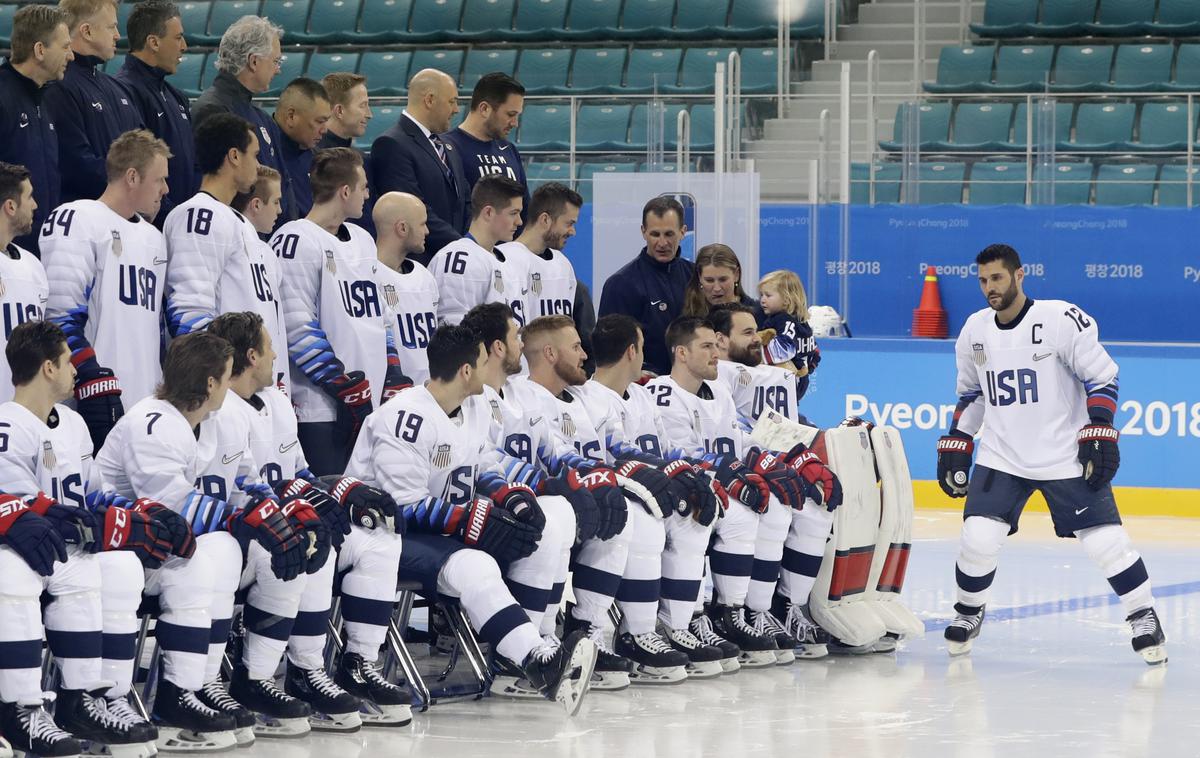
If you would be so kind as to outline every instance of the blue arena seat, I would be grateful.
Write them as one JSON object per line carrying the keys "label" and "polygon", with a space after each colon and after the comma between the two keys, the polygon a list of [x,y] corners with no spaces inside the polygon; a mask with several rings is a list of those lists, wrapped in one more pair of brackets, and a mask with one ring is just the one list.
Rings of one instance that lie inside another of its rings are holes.
{"label": "blue arena seat", "polygon": [[288,44],[295,43],[305,44],[309,42],[306,31],[308,18],[311,7],[311,0],[264,0],[259,13],[284,29],[283,41]]}
{"label": "blue arena seat", "polygon": [[[1038,140],[1041,129],[1040,121],[1043,117],[1041,108],[1035,103],[1032,132],[1028,131],[1027,107],[1025,102],[1019,102],[1016,108],[1013,121],[1013,141],[1004,147],[1008,149],[1020,151],[1026,150],[1027,135],[1031,136],[1033,140]],[[1053,111],[1053,143],[1044,147],[1048,149],[1059,143],[1069,140],[1074,108],[1073,104],[1065,102],[1056,102]]]}
{"label": "blue arena seat", "polygon": [[1175,71],[1170,83],[1164,85],[1164,89],[1174,92],[1187,92],[1200,90],[1200,44],[1181,44],[1178,49],[1175,64]]}
{"label": "blue arena seat", "polygon": [[384,133],[398,122],[403,110],[401,106],[377,106],[373,107],[373,117],[368,123],[366,132],[354,142],[355,147],[365,151],[369,151],[375,139]]}
{"label": "blue arena seat", "polygon": [[[778,12],[777,3],[751,0],[733,0],[728,25],[719,38],[726,39],[760,39],[775,38],[778,27]],[[822,36],[824,29],[824,2],[792,2],[790,25],[794,39]]]}
{"label": "blue arena seat", "polygon": [[310,55],[305,71],[305,76],[319,81],[324,78],[327,74],[337,72],[356,72],[359,66],[361,53],[355,52],[321,53],[315,52]]}
{"label": "blue arena seat", "polygon": [[[1137,142],[1127,145],[1127,149],[1149,151],[1184,151],[1187,147],[1189,127],[1186,101],[1172,101],[1168,102],[1148,102],[1143,105],[1139,120]],[[1193,102],[1192,123],[1191,127],[1193,140],[1200,120],[1200,103]]]}
{"label": "blue arena seat", "polygon": [[524,0],[518,4],[512,31],[499,36],[516,40],[552,39],[562,36],[565,25],[568,0]]}
{"label": "blue arena seat", "polygon": [[573,58],[570,88],[573,94],[606,93],[620,88],[626,61],[626,50],[622,48],[581,48],[576,50]]}
{"label": "blue arena seat", "polygon": [[624,10],[619,30],[620,36],[641,39],[664,38],[673,33],[672,24],[675,8],[675,0],[625,0]]}
{"label": "blue arena seat", "polygon": [[940,51],[939,56],[936,81],[924,83],[924,90],[933,93],[957,93],[981,91],[992,79],[993,60],[996,50],[995,45],[966,46],[946,46]]}
{"label": "blue arena seat", "polygon": [[462,74],[458,81],[460,91],[470,93],[483,75],[488,73],[499,72],[512,75],[515,69],[517,60],[517,49],[477,49],[473,48],[467,52],[465,63]]}
{"label": "blue arena seat", "polygon": [[1075,135],[1073,140],[1060,142],[1057,149],[1064,151],[1106,152],[1119,150],[1132,141],[1133,128],[1136,114],[1136,105],[1132,103],[1109,103],[1082,103],[1077,109],[1075,121]]}
{"label": "blue arena seat", "polygon": [[495,36],[510,33],[512,29],[515,6],[515,0],[467,0],[462,17],[461,30],[454,36],[458,39],[485,41]]}
{"label": "blue arena seat", "polygon": [[1000,46],[996,60],[994,82],[984,85],[981,89],[988,92],[1034,92],[1043,91],[1049,76],[1055,48],[1051,45],[1013,45],[1011,46]]}
{"label": "blue arena seat", "polygon": [[208,55],[204,53],[185,53],[174,74],[169,77],[170,83],[182,91],[186,95],[190,97],[197,97],[202,90],[201,81]]}
{"label": "blue arena seat", "polygon": [[463,0],[417,0],[412,9],[406,41],[420,42],[449,41],[458,33],[463,10]]}
{"label": "blue arena seat", "polygon": [[747,94],[762,94],[777,92],[777,51],[775,47],[746,47],[740,51],[742,82],[742,93]]}
{"label": "blue arena seat", "polygon": [[1034,24],[1030,32],[1037,36],[1048,36],[1069,37],[1082,35],[1095,17],[1096,7],[1096,0],[1053,0],[1042,4],[1041,17],[1038,23]]}
{"label": "blue arena seat", "polygon": [[715,147],[715,118],[714,105],[710,103],[699,103],[691,106],[689,111],[691,127],[691,150],[699,152],[712,152]]}
{"label": "blue arena seat", "polygon": [[1169,44],[1128,44],[1118,47],[1111,82],[1100,86],[1102,91],[1127,92],[1139,92],[1156,91],[1164,88],[1170,78],[1175,48]]}
{"label": "blue arena seat", "polygon": [[356,41],[354,32],[361,9],[362,0],[322,0],[314,4],[309,19],[306,39],[311,44],[327,45],[352,43]]}
{"label": "blue arena seat", "polygon": [[444,72],[457,82],[461,71],[465,52],[461,49],[433,50],[419,49],[414,52],[410,65],[410,77],[423,69],[432,68]]}
{"label": "blue arena seat", "polygon": [[1096,35],[1126,37],[1150,33],[1150,28],[1155,14],[1155,3],[1142,0],[1100,0],[1095,21],[1084,25],[1087,32]]}
{"label": "blue arena seat", "polygon": [[653,91],[656,84],[660,93],[667,87],[677,85],[678,73],[683,53],[681,48],[635,48],[630,54],[626,77],[625,90],[631,93],[648,93]]}
{"label": "blue arena seat", "polygon": [[403,41],[406,36],[414,0],[364,0],[355,37],[358,44],[382,44]]}
{"label": "blue arena seat", "polygon": [[583,151],[612,151],[624,149],[628,141],[628,135],[632,106],[627,104],[585,104],[580,106],[576,120],[576,149]]}
{"label": "blue arena seat", "polygon": [[[308,51],[293,49],[283,53],[283,60],[279,71],[272,81],[271,87],[263,94],[267,96],[277,96],[288,83],[302,75],[306,68]],[[214,51],[212,60],[216,60]]]}
{"label": "blue arena seat", "polygon": [[955,107],[953,125],[953,137],[948,141],[935,145],[935,149],[954,151],[995,151],[1002,150],[1009,139],[1010,127],[1014,106],[1010,103],[962,102]]}
{"label": "blue arena seat", "polygon": [[1095,204],[1107,206],[1146,205],[1153,204],[1155,185],[1158,174],[1158,166],[1154,164],[1102,164],[1098,168],[1095,184]]}
{"label": "blue arena seat", "polygon": [[876,169],[874,190],[876,203],[900,203],[901,183],[903,168],[899,163],[883,163],[878,165]]}
{"label": "blue arena seat", "polygon": [[412,51],[369,51],[362,54],[358,72],[367,77],[368,91],[373,95],[396,95],[406,93],[408,77],[412,55]]}
{"label": "blue arena seat", "polygon": [[673,36],[708,39],[720,38],[727,28],[726,24],[729,13],[729,0],[681,0],[680,10],[674,22]]}
{"label": "blue arena seat", "polygon": [[921,162],[918,171],[918,201],[922,204],[958,204],[962,202],[964,180],[966,171],[966,164],[959,162],[943,161]]}
{"label": "blue arena seat", "polygon": [[717,48],[697,47],[688,49],[684,52],[679,83],[673,86],[668,85],[662,89],[667,92],[686,94],[698,94],[712,92],[714,84],[715,65],[719,62],[727,62],[729,54],[732,50],[728,48]]}
{"label": "blue arena seat", "polygon": [[1060,92],[1096,91],[1109,82],[1114,50],[1112,45],[1063,45],[1058,48],[1055,64],[1053,83],[1049,87],[1049,91]]}
{"label": "blue arena seat", "polygon": [[1200,166],[1194,165],[1189,172],[1187,164],[1164,164],[1161,169],[1158,180],[1158,192],[1157,205],[1168,207],[1188,207],[1187,191],[1189,182],[1192,187],[1192,200],[1190,206],[1200,205]]}
{"label": "blue arena seat", "polygon": [[524,49],[519,59],[516,77],[531,95],[559,93],[566,90],[570,68],[571,50],[556,48]]}
{"label": "blue arena seat", "polygon": [[570,186],[569,164],[567,162],[555,161],[544,162],[536,161],[527,166],[526,173],[528,188],[531,193],[544,184],[551,182],[558,182]]}
{"label": "blue arena seat", "polygon": [[608,40],[617,36],[621,9],[621,0],[573,0],[566,18],[566,26],[560,35],[569,39],[591,39]]}
{"label": "blue arena seat", "polygon": [[[1089,162],[1059,162],[1051,168],[1035,168],[1034,184],[1050,183],[1053,193],[1053,205],[1085,205],[1089,203],[1092,185],[1093,164]],[[1040,196],[1036,186],[1031,197],[1031,202]]]}
{"label": "blue arena seat", "polygon": [[907,102],[901,104],[896,112],[893,130],[893,139],[889,141],[881,141],[880,146],[884,151],[901,152],[908,138],[907,118],[912,109],[916,108],[918,115],[918,134],[913,136],[923,149],[932,149],[934,145],[947,142],[949,138],[951,107],[950,103],[925,103],[917,105]]}
{"label": "blue arena seat", "polygon": [[1194,36],[1200,33],[1200,18],[1197,14],[1194,0],[1159,0],[1156,20],[1148,25],[1147,32],[1156,35],[1185,36]]}
{"label": "blue arena seat", "polygon": [[[7,47],[11,44],[11,39],[12,21],[18,6],[15,4],[6,4],[0,5],[0,45]],[[120,29],[124,35],[125,28],[123,24]]]}
{"label": "blue arena seat", "polygon": [[[187,39],[201,45],[217,45],[226,29],[243,16],[250,15],[258,15],[260,6],[260,0],[217,0],[213,4],[205,26],[189,29],[188,20],[183,19],[181,10],[181,20]],[[123,7],[132,4],[122,4]]]}
{"label": "blue arena seat", "polygon": [[[634,150],[645,150],[648,144],[649,131],[650,106],[645,103],[638,103],[633,109],[630,126],[629,149]],[[664,150],[674,150],[678,143],[678,118],[681,111],[687,110],[688,105],[679,103],[666,103],[662,112],[662,131]]]}
{"label": "blue arena seat", "polygon": [[[207,32],[209,28],[209,16],[212,10],[213,3],[208,0],[193,0],[177,4],[181,22],[188,44],[216,44],[224,30],[217,30],[215,38],[209,36]],[[129,4],[131,10],[133,4]],[[124,33],[124,25],[121,29]]]}
{"label": "blue arena seat", "polygon": [[566,103],[550,103],[535,102],[527,103],[521,116],[516,140],[522,153],[531,152],[562,151],[569,149],[571,106]]}
{"label": "blue arena seat", "polygon": [[586,202],[591,202],[594,196],[595,176],[604,175],[619,173],[634,173],[637,165],[633,163],[625,163],[609,162],[607,163],[585,163],[580,166],[577,191],[581,194]]}
{"label": "blue arena seat", "polygon": [[970,24],[971,31],[980,36],[989,38],[1021,37],[1030,35],[1037,20],[1040,0],[988,0],[985,5],[983,22]]}
{"label": "blue arena seat", "polygon": [[1026,187],[1027,167],[1024,162],[1002,162],[980,161],[972,166],[968,183],[968,203],[974,205],[1024,204],[1026,200]]}

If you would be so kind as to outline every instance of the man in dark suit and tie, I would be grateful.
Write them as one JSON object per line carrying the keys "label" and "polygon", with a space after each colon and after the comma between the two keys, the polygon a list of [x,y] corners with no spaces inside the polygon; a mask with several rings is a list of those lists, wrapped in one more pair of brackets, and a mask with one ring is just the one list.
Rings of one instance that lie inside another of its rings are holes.
{"label": "man in dark suit and tie", "polygon": [[423,253],[411,257],[426,265],[436,252],[449,243],[462,237],[467,225],[466,213],[469,191],[461,159],[453,145],[443,141],[438,135],[449,130],[453,118],[458,111],[457,85],[449,75],[433,69],[424,69],[413,76],[409,84],[408,104],[398,123],[375,140],[372,146],[370,168],[372,193],[375,198],[392,191],[406,192],[421,198],[427,206],[429,232]]}

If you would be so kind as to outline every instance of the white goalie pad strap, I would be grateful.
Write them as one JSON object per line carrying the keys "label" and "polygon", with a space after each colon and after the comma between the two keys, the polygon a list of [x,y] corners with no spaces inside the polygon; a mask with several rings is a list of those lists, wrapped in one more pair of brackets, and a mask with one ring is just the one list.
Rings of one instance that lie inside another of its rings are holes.
{"label": "white goalie pad strap", "polygon": [[919,637],[924,635],[924,624],[900,601],[911,544],[914,506],[912,483],[900,432],[891,426],[877,426],[869,433],[880,478],[881,510],[876,548],[869,579],[869,592],[876,612],[886,625],[888,632],[908,637]]}
{"label": "white goalie pad strap", "polygon": [[751,433],[751,439],[757,444],[768,450],[787,452],[799,442],[810,446],[820,430],[817,428],[803,425],[786,417],[771,409],[765,409],[755,423]]}
{"label": "white goalie pad strap", "polygon": [[866,427],[832,428],[825,432],[815,450],[838,476],[843,488],[844,502],[834,513],[833,531],[810,600],[810,610],[815,620],[834,637],[851,646],[870,644],[883,636],[887,630],[883,621],[873,609],[868,592],[870,572],[876,548],[880,513],[880,497],[875,478],[875,464]]}

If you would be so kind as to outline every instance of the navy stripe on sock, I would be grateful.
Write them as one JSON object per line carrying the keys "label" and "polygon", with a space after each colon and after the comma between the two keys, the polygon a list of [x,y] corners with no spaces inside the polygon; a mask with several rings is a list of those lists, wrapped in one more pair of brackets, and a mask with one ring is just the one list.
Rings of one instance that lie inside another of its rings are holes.
{"label": "navy stripe on sock", "polygon": [[117,634],[103,633],[102,638],[103,658],[113,660],[132,660],[136,653],[137,633]]}
{"label": "navy stripe on sock", "polygon": [[548,605],[551,592],[549,588],[534,587],[506,578],[506,583],[511,593],[521,607],[527,610],[538,612],[544,611]]}
{"label": "navy stripe on sock", "polygon": [[555,583],[551,590],[548,605],[557,605],[561,603],[565,592],[565,583]]}
{"label": "navy stripe on sock", "polygon": [[42,640],[27,640],[25,641],[10,641],[0,642],[0,670],[38,669],[42,662]]}
{"label": "navy stripe on sock", "polygon": [[232,619],[215,619],[211,621],[209,643],[212,644],[224,644],[228,642],[230,629],[232,625]]}
{"label": "navy stripe on sock", "polygon": [[573,589],[589,591],[609,597],[615,597],[621,581],[620,575],[605,572],[588,566],[578,565],[573,569]]}
{"label": "navy stripe on sock", "polygon": [[1118,596],[1122,596],[1136,589],[1149,580],[1148,573],[1142,559],[1140,557],[1134,564],[1112,577],[1107,578],[1111,587]]}
{"label": "navy stripe on sock", "polygon": [[974,577],[966,574],[956,565],[955,569],[956,583],[958,588],[966,592],[976,593],[987,590],[993,582],[996,571],[995,569],[984,576],[978,577]]}
{"label": "navy stripe on sock", "polygon": [[99,630],[85,631],[72,631],[54,630],[46,628],[45,635],[51,652],[58,658],[86,659],[100,658],[102,653],[102,635]]}
{"label": "navy stripe on sock", "polygon": [[493,645],[497,645],[511,632],[524,624],[529,624],[529,616],[518,605],[514,604],[501,609],[485,622],[478,631],[480,637]]}
{"label": "navy stripe on sock", "polygon": [[807,577],[817,577],[824,556],[818,555],[805,554],[785,547],[782,559],[782,568],[791,573]]}
{"label": "navy stripe on sock", "polygon": [[699,594],[701,584],[701,580],[690,580],[670,579],[664,577],[661,581],[660,591],[662,599],[689,602],[695,602]]}
{"label": "navy stripe on sock", "polygon": [[781,563],[777,561],[754,559],[751,574],[752,580],[772,583],[778,581]]}
{"label": "navy stripe on sock", "polygon": [[754,560],[753,555],[729,554],[714,550],[710,554],[710,568],[713,574],[722,576],[741,577],[750,577]]}
{"label": "navy stripe on sock", "polygon": [[617,600],[625,602],[658,602],[660,595],[660,580],[656,579],[635,580],[627,579],[622,579],[616,596]]}
{"label": "navy stripe on sock", "polygon": [[377,626],[387,626],[390,620],[392,612],[392,602],[384,600],[376,600],[357,597],[347,594],[342,597],[341,610],[344,622],[362,623]]}
{"label": "navy stripe on sock", "polygon": [[177,652],[207,654],[211,636],[210,628],[204,627],[193,627],[176,625],[159,620],[155,629],[155,635],[162,649]]}
{"label": "navy stripe on sock", "polygon": [[291,634],[294,623],[294,618],[285,617],[270,613],[254,607],[246,603],[243,614],[243,623],[248,634],[254,634],[279,641],[286,641]]}
{"label": "navy stripe on sock", "polygon": [[330,608],[322,611],[302,611],[297,614],[292,630],[292,636],[322,636],[328,632],[328,620],[330,616]]}

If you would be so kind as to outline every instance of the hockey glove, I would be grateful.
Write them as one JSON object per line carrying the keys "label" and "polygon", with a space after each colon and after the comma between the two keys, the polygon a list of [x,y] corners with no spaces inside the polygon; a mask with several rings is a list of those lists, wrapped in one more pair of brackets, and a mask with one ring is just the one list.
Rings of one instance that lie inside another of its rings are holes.
{"label": "hockey glove", "polygon": [[294,497],[285,503],[281,503],[281,509],[294,530],[301,535],[305,550],[305,571],[309,574],[317,573],[324,566],[332,547],[329,529],[309,502],[302,498]]}
{"label": "hockey glove", "polygon": [[159,502],[145,498],[140,498],[131,505],[131,510],[140,513],[144,513],[167,530],[171,544],[171,553],[185,559],[192,557],[196,548],[196,541],[190,525],[181,515]]}
{"label": "hockey glove", "polygon": [[525,484],[507,482],[498,474],[491,472],[485,472],[477,483],[476,491],[487,496],[497,506],[510,512],[519,520],[533,527],[540,535],[546,523],[545,515],[537,502],[535,492]]}
{"label": "hockey glove", "polygon": [[949,434],[939,438],[937,445],[937,475],[939,486],[949,496],[955,498],[967,496],[970,470],[972,462],[973,439],[962,432],[952,429]]}
{"label": "hockey glove", "polygon": [[712,489],[707,485],[708,477],[701,473],[689,462],[682,460],[667,461],[661,470],[663,474],[667,476],[672,485],[672,493],[680,498],[676,512],[681,515],[687,515],[693,511],[696,505],[695,499],[706,494],[713,497]]}
{"label": "hockey glove", "polygon": [[67,545],[76,545],[86,552],[95,553],[100,549],[99,525],[95,516],[89,511],[81,507],[62,505],[40,491],[37,495],[25,499],[31,510],[50,521]]}
{"label": "hockey glove", "polygon": [[805,495],[819,505],[824,505],[829,512],[836,510],[842,503],[844,498],[842,486],[839,479],[817,455],[810,450],[805,449],[789,456],[789,467],[803,479],[806,485]]}
{"label": "hockey glove", "polygon": [[573,470],[568,469],[562,477],[549,477],[543,480],[540,487],[537,491],[539,495],[560,496],[568,501],[576,515],[577,533],[577,542],[581,543],[595,537],[600,525],[601,517],[600,508],[593,496]]}
{"label": "hockey glove", "polygon": [[811,375],[817,368],[821,360],[820,348],[814,348],[812,352],[807,355],[807,363],[808,373]]}
{"label": "hockey glove", "polygon": [[262,498],[231,516],[228,523],[230,531],[246,549],[251,541],[256,541],[271,554],[271,565],[273,574],[282,581],[290,581],[305,572],[307,540],[295,530],[281,510],[278,502],[272,498]]}
{"label": "hockey glove", "polygon": [[128,509],[115,505],[109,505],[103,509],[103,547],[104,551],[123,550],[133,552],[146,569],[157,569],[172,555],[171,533],[166,526],[156,521],[148,514]]}
{"label": "hockey glove", "polygon": [[61,535],[49,521],[33,512],[23,500],[6,494],[0,494],[0,543],[8,546],[22,558],[31,569],[41,576],[52,576],[54,561],[66,562],[68,557],[65,543]]}
{"label": "hockey glove", "polygon": [[685,507],[684,500],[677,493],[677,489],[666,474],[644,463],[636,461],[618,462],[616,470],[617,480],[625,494],[639,501],[649,514],[658,519],[663,519]]}
{"label": "hockey glove", "polygon": [[589,464],[585,473],[582,469],[575,472],[578,478],[593,496],[600,511],[600,523],[595,536],[602,541],[610,539],[624,529],[628,517],[625,498],[617,480],[616,473],[608,466],[597,464],[593,465]]}
{"label": "hockey glove", "polygon": [[303,479],[284,480],[274,488],[281,502],[285,506],[295,499],[305,500],[312,508],[324,524],[329,536],[329,540],[333,548],[339,548],[350,530],[351,524],[349,510],[324,491]]}
{"label": "hockey glove", "polygon": [[540,538],[539,532],[530,525],[520,521],[511,513],[494,505],[489,498],[479,496],[474,499],[467,509],[458,532],[459,536],[467,547],[478,549],[488,553],[503,567],[517,560],[527,557],[533,553]]}
{"label": "hockey glove", "polygon": [[785,505],[798,510],[802,509],[808,487],[800,476],[783,462],[782,458],[773,453],[753,448],[748,452],[745,462],[755,474],[759,475],[767,484],[771,494]]}
{"label": "hockey glove", "polygon": [[725,490],[729,498],[734,499],[758,513],[765,513],[769,506],[769,488],[764,480],[730,454],[729,456],[707,456],[701,467],[710,468],[714,472],[715,478]]}
{"label": "hockey glove", "polygon": [[383,390],[381,394],[381,402],[385,402],[401,392],[402,390],[407,389],[413,386],[413,382],[411,378],[405,375],[399,364],[397,363],[388,365],[385,375]]}
{"label": "hockey glove", "polygon": [[1098,490],[1113,480],[1120,464],[1120,457],[1118,445],[1119,431],[1107,424],[1090,424],[1079,431],[1077,438],[1079,446],[1078,459],[1083,466],[1083,476],[1090,489]]}
{"label": "hockey glove", "polygon": [[338,423],[345,442],[352,446],[363,424],[372,411],[372,394],[370,385],[362,371],[354,371],[335,378],[326,385],[327,392],[335,397],[339,403],[338,412]]}
{"label": "hockey glove", "polygon": [[388,494],[353,477],[331,475],[321,478],[322,483],[328,486],[331,497],[349,511],[351,523],[368,530],[373,530],[382,527],[398,533],[403,533],[404,519],[397,519],[397,507],[394,501]]}
{"label": "hockey glove", "polygon": [[[74,392],[77,410],[87,425],[95,451],[99,451],[108,434],[124,412],[121,396],[122,392],[117,378],[110,369],[98,367],[87,369],[80,367]],[[94,360],[85,363],[91,363],[94,367]]]}
{"label": "hockey glove", "polygon": [[687,489],[686,508],[679,513],[685,516],[690,515],[703,526],[709,526],[724,513],[727,503],[727,496],[719,483],[712,477],[696,466],[684,460],[675,460],[665,465],[663,472],[675,482],[681,482]]}

